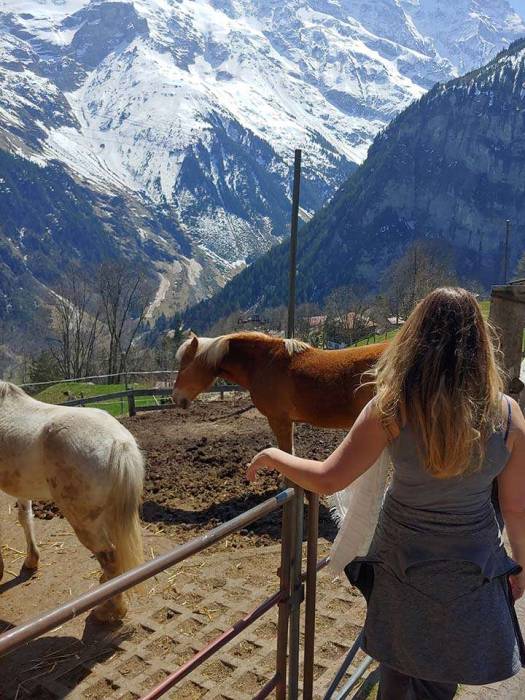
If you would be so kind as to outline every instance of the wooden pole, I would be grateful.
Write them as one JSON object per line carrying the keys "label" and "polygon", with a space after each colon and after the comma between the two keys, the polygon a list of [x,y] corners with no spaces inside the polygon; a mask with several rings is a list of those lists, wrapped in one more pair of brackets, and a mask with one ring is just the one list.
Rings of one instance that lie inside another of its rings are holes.
{"label": "wooden pole", "polygon": [[503,363],[507,376],[506,391],[518,400],[524,386],[520,378],[522,358],[523,332],[525,325],[525,283],[518,283],[495,286],[492,290],[489,320],[494,327],[499,338],[500,348],[503,355]]}
{"label": "wooden pole", "polygon": [[505,245],[504,246],[504,262],[503,269],[504,267],[503,283],[507,285],[508,279],[508,258],[509,244],[511,229],[511,223],[509,219],[507,219],[506,222]]}
{"label": "wooden pole", "polygon": [[289,292],[288,309],[288,315],[287,338],[293,338],[295,334],[295,314],[296,292],[296,270],[297,248],[298,221],[300,194],[301,168],[302,152],[300,148],[295,150],[293,194],[291,224],[290,253]]}
{"label": "wooden pole", "polygon": [[[290,535],[290,541],[292,545],[290,600],[288,651],[289,655],[288,676],[288,700],[297,700],[299,693],[300,613],[300,609],[302,594],[302,550],[304,507],[304,490],[294,485],[295,497],[289,508],[292,513],[287,526],[291,528]],[[290,250],[289,287],[287,337],[292,339],[295,335],[296,273],[298,224],[302,153],[301,149],[296,149],[294,161],[294,178],[292,204]]]}

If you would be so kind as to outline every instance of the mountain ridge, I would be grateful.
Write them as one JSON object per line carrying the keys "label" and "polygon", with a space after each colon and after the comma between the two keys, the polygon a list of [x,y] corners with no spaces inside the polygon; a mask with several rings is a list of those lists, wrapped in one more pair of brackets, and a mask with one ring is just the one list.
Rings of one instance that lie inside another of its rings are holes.
{"label": "mountain ridge", "polygon": [[[113,239],[107,253],[146,265],[157,289],[155,312],[170,314],[207,297],[286,235],[288,228],[294,146],[304,147],[302,211],[306,220],[328,200],[364,158],[372,138],[399,112],[439,80],[445,80],[497,51],[525,30],[525,24],[504,0],[441,0],[288,0],[284,6],[281,0],[123,0],[0,0],[0,149],[14,158],[9,167],[22,173],[26,168],[23,160],[40,167],[45,189],[17,188],[16,198],[25,197],[25,211],[20,210],[13,191],[0,182],[3,211],[20,213],[8,235],[1,229],[0,285],[7,293],[5,309],[16,308],[14,280],[23,272],[27,290],[26,308],[38,308],[58,280],[63,251],[69,250],[75,261],[89,265],[89,230],[98,231],[98,223],[85,221],[84,231],[69,225],[70,240],[63,240],[72,195]],[[46,203],[48,222],[61,211],[56,229],[46,224],[40,210]],[[65,185],[60,193],[45,176],[51,171]]]}
{"label": "mountain ridge", "polygon": [[[437,240],[443,250],[452,254],[460,277],[478,281],[485,286],[500,281],[504,225],[507,217],[514,223],[509,257],[512,270],[525,247],[525,39],[519,39],[484,66],[434,88],[398,116],[374,140],[366,160],[338,191],[331,201],[301,230],[298,246],[298,302],[320,302],[334,287],[351,284],[377,291],[382,272],[416,240]],[[286,240],[242,272],[214,297],[189,310],[187,320],[197,331],[233,311],[283,304],[287,300],[288,244]]]}

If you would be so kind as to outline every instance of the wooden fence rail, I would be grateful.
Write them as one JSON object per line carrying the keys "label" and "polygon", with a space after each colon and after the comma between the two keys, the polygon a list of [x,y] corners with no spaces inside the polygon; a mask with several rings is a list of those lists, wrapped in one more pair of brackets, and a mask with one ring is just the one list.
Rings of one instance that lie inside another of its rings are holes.
{"label": "wooden fence rail", "polygon": [[[171,396],[172,392],[172,388],[161,388],[141,389],[137,388],[122,391],[88,397],[83,397],[67,401],[60,404],[66,406],[85,406],[89,404],[95,404],[109,402],[114,400],[126,398],[128,402],[128,411],[130,417],[139,412],[169,409],[177,406],[171,403],[162,403],[158,405],[141,406],[137,404],[135,398],[140,397]],[[238,385],[234,384],[218,384],[209,388],[205,393],[220,393],[223,399],[225,392],[236,391],[244,391],[244,389]]]}

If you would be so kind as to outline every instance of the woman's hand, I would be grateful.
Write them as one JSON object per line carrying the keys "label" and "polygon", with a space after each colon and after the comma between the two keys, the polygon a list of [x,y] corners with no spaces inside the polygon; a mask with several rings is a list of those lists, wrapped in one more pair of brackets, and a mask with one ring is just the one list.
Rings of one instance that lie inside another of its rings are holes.
{"label": "woman's hand", "polygon": [[523,571],[518,574],[512,575],[509,576],[509,582],[511,589],[512,595],[515,602],[524,595],[525,591],[525,571]]}
{"label": "woman's hand", "polygon": [[258,472],[264,469],[272,469],[273,467],[271,457],[271,450],[274,448],[268,448],[258,453],[252,460],[248,466],[246,475],[247,481],[253,482],[257,477]]}

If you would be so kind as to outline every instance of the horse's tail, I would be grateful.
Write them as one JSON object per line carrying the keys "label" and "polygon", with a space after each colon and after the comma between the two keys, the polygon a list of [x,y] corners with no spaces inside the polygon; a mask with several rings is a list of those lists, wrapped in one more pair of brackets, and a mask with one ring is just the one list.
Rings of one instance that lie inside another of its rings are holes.
{"label": "horse's tail", "polygon": [[143,546],[139,515],[139,509],[142,499],[144,476],[144,458],[134,439],[129,441],[115,440],[111,449],[110,462],[110,468],[113,478],[113,484],[106,514],[105,522],[110,539],[115,548],[116,566],[116,572],[120,574],[144,562]]}

